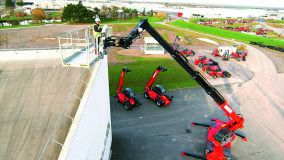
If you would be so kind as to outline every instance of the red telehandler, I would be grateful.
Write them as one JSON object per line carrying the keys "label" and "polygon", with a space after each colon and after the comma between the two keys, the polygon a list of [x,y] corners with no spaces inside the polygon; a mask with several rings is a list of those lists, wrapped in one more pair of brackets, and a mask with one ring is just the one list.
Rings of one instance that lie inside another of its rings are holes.
{"label": "red telehandler", "polygon": [[176,41],[179,41],[180,39],[179,35],[178,37],[177,35],[172,45],[174,49],[179,51],[180,53],[181,54],[185,56],[186,57],[191,56],[191,57],[195,55],[195,52],[191,49],[189,49],[185,47],[180,47],[177,43],[176,45]]}
{"label": "red telehandler", "polygon": [[161,70],[162,72],[167,71],[167,68],[163,67],[164,66],[160,66],[154,71],[153,75],[147,84],[145,88],[144,97],[147,99],[151,99],[155,102],[158,107],[165,106],[169,105],[172,101],[173,96],[171,96],[171,97],[166,94],[166,90],[163,86],[159,85],[152,86],[152,85],[156,79],[156,78]]}
{"label": "red telehandler", "polygon": [[202,76],[188,61],[185,57],[176,50],[166,41],[162,37],[153,27],[149,24],[147,19],[142,19],[134,29],[130,33],[127,37],[117,37],[113,36],[104,38],[104,47],[105,49],[112,46],[120,47],[128,49],[135,39],[140,37],[141,31],[146,30],[159,44],[165,48],[165,49],[178,64],[185,69],[188,74],[202,87],[209,96],[211,96],[216,103],[225,113],[228,117],[228,121],[222,121],[218,119],[212,119],[211,124],[193,123],[193,125],[198,125],[208,127],[207,144],[206,142],[205,156],[202,156],[191,153],[186,152],[182,152],[182,156],[189,156],[201,159],[214,160],[223,160],[231,158],[229,154],[227,154],[231,147],[231,143],[235,138],[237,136],[241,137],[244,141],[247,138],[242,134],[237,131],[242,128],[245,120],[241,115],[236,113],[229,105],[223,96]]}
{"label": "red telehandler", "polygon": [[123,107],[127,110],[129,110],[133,109],[133,107],[142,104],[136,99],[134,91],[130,88],[126,88],[122,89],[124,83],[125,75],[127,72],[131,72],[132,71],[125,67],[122,70],[122,72],[120,78],[119,87],[118,85],[117,92],[115,98],[116,101],[119,102],[125,106]]}

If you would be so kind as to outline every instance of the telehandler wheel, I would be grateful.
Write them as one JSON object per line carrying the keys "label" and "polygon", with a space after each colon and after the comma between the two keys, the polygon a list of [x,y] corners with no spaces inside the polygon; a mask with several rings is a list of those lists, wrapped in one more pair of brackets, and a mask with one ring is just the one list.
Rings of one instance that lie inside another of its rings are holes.
{"label": "telehandler wheel", "polygon": [[127,102],[124,104],[124,108],[127,110],[131,110],[132,108],[129,102]]}
{"label": "telehandler wheel", "polygon": [[157,99],[156,101],[156,105],[159,107],[163,106],[162,105],[162,103],[160,99]]}
{"label": "telehandler wheel", "polygon": [[144,97],[147,99],[151,98],[150,97],[148,93],[146,92],[144,92]]}
{"label": "telehandler wheel", "polygon": [[226,77],[230,78],[231,76],[231,74],[229,73],[227,73]]}
{"label": "telehandler wheel", "polygon": [[115,96],[115,99],[118,103],[119,101],[119,100],[118,96]]}
{"label": "telehandler wheel", "polygon": [[212,76],[214,80],[215,79],[218,77],[215,75]]}

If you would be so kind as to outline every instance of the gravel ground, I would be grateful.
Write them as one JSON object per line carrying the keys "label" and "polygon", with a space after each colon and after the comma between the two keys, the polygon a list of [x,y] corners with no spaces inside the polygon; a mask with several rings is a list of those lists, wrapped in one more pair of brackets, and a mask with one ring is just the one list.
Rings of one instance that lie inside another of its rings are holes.
{"label": "gravel ground", "polygon": [[256,48],[266,55],[274,64],[278,73],[284,73],[284,53],[282,52],[277,51],[266,48],[258,47],[254,47]]}
{"label": "gravel ground", "polygon": [[48,25],[44,26],[27,28],[17,29],[12,29],[0,30],[0,49],[7,49],[28,48],[41,48],[58,47],[57,33],[64,32],[72,31],[76,29],[82,28],[87,25],[70,25],[58,24],[54,24],[52,25]]}

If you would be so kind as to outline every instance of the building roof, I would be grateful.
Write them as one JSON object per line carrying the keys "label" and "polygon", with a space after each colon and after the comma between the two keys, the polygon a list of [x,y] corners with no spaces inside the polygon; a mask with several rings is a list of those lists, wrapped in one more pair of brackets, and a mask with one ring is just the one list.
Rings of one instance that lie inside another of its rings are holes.
{"label": "building roof", "polygon": [[152,37],[144,37],[144,42],[147,43],[157,43],[158,45],[158,42]]}

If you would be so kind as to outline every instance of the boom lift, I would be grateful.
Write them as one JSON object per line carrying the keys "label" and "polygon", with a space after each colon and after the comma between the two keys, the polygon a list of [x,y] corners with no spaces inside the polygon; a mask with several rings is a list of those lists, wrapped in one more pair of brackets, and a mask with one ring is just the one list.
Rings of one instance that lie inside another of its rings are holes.
{"label": "boom lift", "polygon": [[125,106],[123,107],[127,110],[131,110],[134,106],[142,104],[136,99],[134,91],[130,88],[126,88],[122,89],[124,83],[125,75],[127,72],[131,72],[132,71],[125,67],[124,67],[121,74],[118,89],[117,87],[117,92],[115,98],[116,101],[119,102]]}
{"label": "boom lift", "polygon": [[192,124],[208,127],[208,133],[205,154],[205,156],[202,156],[191,153],[182,152],[182,156],[190,156],[201,159],[216,160],[221,160],[228,159],[231,157],[225,153],[231,146],[231,142],[235,139],[236,135],[240,137],[244,140],[246,140],[245,136],[241,134],[236,132],[239,129],[243,128],[244,119],[241,115],[236,113],[229,105],[223,96],[189,63],[185,57],[181,55],[178,51],[173,49],[171,45],[163,39],[161,35],[148,23],[147,19],[142,19],[134,29],[130,33],[127,37],[108,37],[105,39],[104,48],[107,48],[111,46],[121,47],[126,49],[130,47],[134,40],[139,37],[140,33],[145,30],[154,38],[158,41],[160,45],[164,47],[166,50],[177,63],[185,69],[188,73],[200,86],[204,88],[205,92],[214,99],[217,104],[225,113],[228,117],[228,121],[222,121],[218,119],[212,119],[211,124],[194,123]]}
{"label": "boom lift", "polygon": [[150,99],[149,98],[155,101],[155,102],[158,107],[165,106],[169,105],[172,101],[173,96],[169,97],[166,93],[166,91],[164,87],[160,85],[151,86],[155,82],[156,78],[161,71],[163,72],[168,70],[166,68],[162,66],[158,66],[156,70],[154,71],[153,75],[147,84],[145,88],[144,96],[146,99]]}

